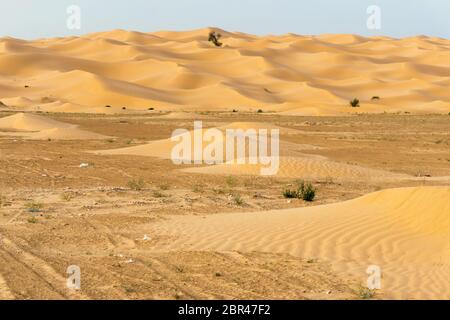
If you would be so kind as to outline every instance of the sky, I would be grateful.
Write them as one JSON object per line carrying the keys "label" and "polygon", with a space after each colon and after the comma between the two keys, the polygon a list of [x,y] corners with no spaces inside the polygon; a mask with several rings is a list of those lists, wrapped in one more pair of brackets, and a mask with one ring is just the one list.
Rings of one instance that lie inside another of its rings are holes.
{"label": "sky", "polygon": [[[365,35],[385,35],[397,38],[418,35],[424,35],[450,38],[450,0],[229,0],[223,1],[209,0],[26,0],[0,0],[0,37],[7,36],[25,39],[30,39],[77,35],[115,29],[122,29],[149,32],[163,30],[188,30],[214,26],[230,31],[238,31],[260,35],[292,33],[302,34],[345,33]],[[67,8],[71,5],[76,5],[81,9],[80,20],[80,29],[67,28],[68,17]],[[367,12],[367,8],[372,5],[377,5],[380,9],[380,29],[369,29],[366,24],[370,16]]]}

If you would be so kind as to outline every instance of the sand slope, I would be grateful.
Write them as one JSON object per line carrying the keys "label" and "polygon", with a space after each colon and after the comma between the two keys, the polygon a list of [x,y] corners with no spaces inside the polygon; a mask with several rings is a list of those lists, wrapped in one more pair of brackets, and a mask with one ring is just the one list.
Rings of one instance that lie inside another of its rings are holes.
{"label": "sand slope", "polygon": [[204,217],[179,217],[155,224],[155,232],[174,237],[170,244],[161,245],[164,249],[177,250],[203,250],[226,251],[231,250],[288,253],[300,257],[324,259],[332,263],[335,269],[342,274],[350,274],[360,279],[363,284],[367,278],[365,271],[368,266],[373,264],[381,266],[383,274],[382,291],[386,298],[433,298],[450,299],[450,187],[418,187],[385,190],[364,196],[360,198],[336,204],[304,208],[252,213],[222,214]]}
{"label": "sand slope", "polygon": [[79,140],[102,139],[109,138],[106,136],[79,129],[77,125],[65,123],[51,119],[45,117],[27,113],[18,113],[14,115],[0,118],[0,136],[20,136],[29,139],[44,140],[48,139],[61,140]]}
{"label": "sand slope", "polygon": [[[218,49],[206,40],[211,28],[185,32],[167,32],[145,33],[116,30],[82,36],[28,41],[10,38],[0,38],[0,98],[7,106],[35,110],[62,112],[120,112],[125,105],[128,111],[147,110],[151,107],[161,110],[225,110],[254,111],[261,109],[267,111],[301,115],[332,115],[356,112],[388,112],[407,111],[415,113],[448,113],[450,109],[449,77],[450,41],[445,39],[422,37],[395,39],[384,37],[369,38],[351,35],[300,36],[292,34],[262,37],[220,30],[224,47]],[[348,101],[356,97],[361,100],[362,108],[349,108]],[[370,100],[378,95],[381,100]]]}

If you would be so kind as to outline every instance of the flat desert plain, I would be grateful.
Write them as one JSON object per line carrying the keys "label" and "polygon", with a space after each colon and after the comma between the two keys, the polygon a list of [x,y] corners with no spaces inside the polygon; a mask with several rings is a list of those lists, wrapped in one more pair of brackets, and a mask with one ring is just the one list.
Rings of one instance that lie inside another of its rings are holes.
{"label": "flat desert plain", "polygon": [[[204,29],[186,32],[141,33],[118,30],[75,37],[27,41],[9,38],[0,38],[0,299],[450,299],[450,40],[422,36],[402,39],[348,35],[301,36],[292,34],[260,37],[214,29]],[[175,129],[194,130],[194,120],[202,121],[204,129],[279,129],[279,170],[272,176],[260,176],[260,165],[248,164],[174,164],[170,157],[175,143],[170,138]],[[312,184],[316,191],[313,201],[286,197],[286,190],[294,190],[300,180]],[[381,271],[381,289],[367,289],[368,267],[377,265]],[[68,287],[68,266],[78,266],[82,273],[80,290]],[[207,41],[210,30],[222,33],[220,48]],[[360,100],[353,108],[348,101]]]}

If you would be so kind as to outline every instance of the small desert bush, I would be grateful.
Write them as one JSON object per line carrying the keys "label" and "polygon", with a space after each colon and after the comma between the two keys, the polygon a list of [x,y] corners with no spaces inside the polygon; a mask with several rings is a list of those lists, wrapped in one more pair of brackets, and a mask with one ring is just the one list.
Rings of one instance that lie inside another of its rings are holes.
{"label": "small desert bush", "polygon": [[153,192],[153,196],[156,198],[162,198],[167,197],[161,192],[156,190]]}
{"label": "small desert bush", "polygon": [[233,194],[232,197],[233,201],[236,205],[240,205],[239,206],[244,204],[244,201],[240,194]]}
{"label": "small desert bush", "polygon": [[352,107],[359,107],[360,105],[360,100],[356,98],[354,98],[354,99],[350,101],[351,108]]}
{"label": "small desert bush", "polygon": [[301,196],[302,200],[310,202],[313,201],[315,197],[316,190],[311,183],[306,183],[303,181],[301,181],[299,185],[299,197]]}
{"label": "small desert bush", "polygon": [[197,184],[192,187],[192,191],[196,193],[200,193],[204,192],[203,186],[199,184]]}
{"label": "small desert bush", "polygon": [[226,184],[230,187],[232,187],[236,186],[237,183],[236,178],[232,176],[228,176],[226,179]]}
{"label": "small desert bush", "polygon": [[364,300],[371,299],[375,296],[375,290],[373,290],[363,286],[361,286],[358,290],[358,294],[359,298]]}
{"label": "small desert bush", "polygon": [[27,208],[28,212],[34,213],[41,212],[43,208],[43,204],[42,203],[34,202],[29,202],[24,206]]}
{"label": "small desert bush", "polygon": [[131,190],[136,191],[141,191],[145,186],[145,182],[142,177],[137,179],[133,179],[129,181],[128,181],[127,185]]}
{"label": "small desert bush", "polygon": [[373,101],[374,100],[380,100],[380,97],[378,96],[374,96],[370,99]]}
{"label": "small desert bush", "polygon": [[263,110],[262,109],[258,109],[257,112],[258,113],[263,113]]}

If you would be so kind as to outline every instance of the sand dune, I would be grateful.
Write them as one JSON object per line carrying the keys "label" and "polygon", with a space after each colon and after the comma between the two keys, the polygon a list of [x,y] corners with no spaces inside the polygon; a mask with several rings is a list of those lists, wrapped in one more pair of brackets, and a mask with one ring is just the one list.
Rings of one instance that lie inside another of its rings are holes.
{"label": "sand dune", "polygon": [[79,129],[77,125],[70,124],[57,121],[42,116],[26,113],[18,113],[11,116],[0,118],[0,136],[20,136],[24,138],[40,140],[42,139],[67,140],[79,140],[102,139],[109,138],[106,136]]}
{"label": "sand dune", "polygon": [[222,214],[204,217],[178,217],[156,224],[155,229],[159,234],[172,237],[172,241],[160,246],[166,250],[203,250],[226,251],[231,250],[288,253],[300,257],[324,259],[330,262],[338,272],[354,276],[364,284],[367,278],[366,271],[368,266],[374,264],[380,266],[383,274],[382,283],[382,290],[386,298],[407,298],[412,299],[431,298],[450,299],[450,255],[450,189],[446,187],[417,187],[385,190],[345,202],[328,205],[305,208],[253,213]]}
{"label": "sand dune", "polygon": [[[162,139],[163,140],[152,141],[146,144],[142,145],[118,149],[95,151],[95,153],[107,155],[134,155],[156,157],[164,159],[171,159],[171,154],[172,150],[179,142],[170,140],[172,138]],[[252,129],[256,130],[267,129],[269,134],[271,129],[279,129],[280,134],[296,134],[300,131],[294,129],[279,127],[268,123],[246,122],[234,122],[229,124],[213,128],[220,130],[224,135],[227,129],[234,129],[232,130],[240,129],[245,130]],[[293,143],[285,142],[281,141],[280,144],[283,154],[290,155],[292,150],[293,152],[308,149],[314,149],[317,147],[306,145],[297,145]],[[192,142],[194,138],[194,130],[189,131]],[[209,143],[203,143],[203,150]],[[175,116],[180,115],[177,112]],[[248,148],[248,143],[246,143],[246,147]],[[199,130],[203,132],[205,130]],[[209,129],[205,127],[204,129]]]}
{"label": "sand dune", "polygon": [[[233,33],[220,30],[224,46],[218,49],[206,41],[210,28],[184,32],[168,32],[144,33],[119,30],[89,34],[84,36],[27,41],[10,38],[0,38],[0,98],[7,106],[35,110],[66,112],[118,113],[126,107],[127,112],[147,110],[151,107],[161,110],[225,110],[254,111],[259,110],[298,115],[335,115],[359,112],[376,112],[448,113],[450,109],[450,94],[447,89],[450,70],[448,66],[450,42],[445,39],[422,37],[395,39],[384,37],[369,38],[352,35],[301,36],[292,34],[260,37],[241,33]],[[356,97],[361,100],[361,108],[350,108],[347,101]],[[57,105],[53,107],[41,99],[50,96]],[[379,96],[381,100],[371,101],[372,96]]]}

